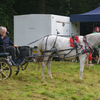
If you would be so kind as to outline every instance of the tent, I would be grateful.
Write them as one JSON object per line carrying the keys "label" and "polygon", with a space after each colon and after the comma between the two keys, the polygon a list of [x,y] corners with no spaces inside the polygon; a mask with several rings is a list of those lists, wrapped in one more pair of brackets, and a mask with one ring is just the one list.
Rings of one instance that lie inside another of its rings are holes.
{"label": "tent", "polygon": [[70,17],[70,21],[73,22],[100,22],[100,6],[95,9],[89,12],[81,14],[72,14]]}

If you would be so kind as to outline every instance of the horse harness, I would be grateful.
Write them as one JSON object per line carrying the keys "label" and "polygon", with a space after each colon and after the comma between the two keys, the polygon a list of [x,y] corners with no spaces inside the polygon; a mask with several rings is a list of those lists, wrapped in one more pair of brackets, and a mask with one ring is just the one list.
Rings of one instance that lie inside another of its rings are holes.
{"label": "horse harness", "polygon": [[[91,49],[88,43],[87,43],[87,39],[86,36],[83,36],[83,41],[85,43],[85,49],[81,51],[81,53],[78,53],[78,50],[84,47],[82,45],[80,45],[80,43],[77,43],[75,36],[72,36],[72,39],[73,39],[73,44],[74,44],[74,47],[72,49],[63,49],[63,50],[57,50],[57,48],[55,46],[58,36],[56,36],[54,43],[52,47],[50,50],[46,50],[47,49],[47,41],[48,41],[48,38],[49,36],[47,36],[47,38],[46,38],[45,49],[43,53],[43,55],[45,55],[45,53],[47,53],[47,52],[52,52],[52,55],[54,55],[55,54],[59,56],[59,55],[64,55],[63,59],[65,59],[65,58],[76,57],[77,60],[78,60],[78,57],[79,55],[85,53],[85,52],[89,52],[89,48]],[[76,50],[76,55],[73,56],[70,56],[70,57],[64,57],[73,51],[73,50]],[[57,53],[62,51],[71,50],[67,54],[59,54],[59,55]],[[77,36],[78,37],[78,36]],[[87,47],[88,46],[88,47]],[[88,47],[89,47],[89,48]]]}

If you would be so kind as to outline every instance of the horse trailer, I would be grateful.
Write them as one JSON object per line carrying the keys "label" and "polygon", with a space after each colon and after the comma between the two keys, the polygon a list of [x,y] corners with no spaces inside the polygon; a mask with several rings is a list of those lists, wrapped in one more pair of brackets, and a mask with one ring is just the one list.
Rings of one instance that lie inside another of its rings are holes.
{"label": "horse trailer", "polygon": [[[72,34],[72,33],[78,35],[80,35],[80,23],[78,22],[71,23],[70,21],[70,17],[56,15],[46,14],[29,14],[25,15],[15,15],[14,18],[14,44],[18,45],[19,46],[27,45],[27,44],[39,39],[47,35],[55,34],[66,35],[68,36]],[[38,41],[30,45],[29,46],[33,47],[38,45]]]}

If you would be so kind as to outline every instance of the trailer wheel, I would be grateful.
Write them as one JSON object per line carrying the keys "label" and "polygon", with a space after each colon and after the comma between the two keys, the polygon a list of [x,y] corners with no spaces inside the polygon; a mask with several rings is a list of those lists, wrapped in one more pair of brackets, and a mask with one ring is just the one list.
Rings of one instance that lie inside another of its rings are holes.
{"label": "trailer wheel", "polygon": [[4,80],[11,76],[12,72],[12,70],[10,66],[6,61],[0,60],[0,80]]}

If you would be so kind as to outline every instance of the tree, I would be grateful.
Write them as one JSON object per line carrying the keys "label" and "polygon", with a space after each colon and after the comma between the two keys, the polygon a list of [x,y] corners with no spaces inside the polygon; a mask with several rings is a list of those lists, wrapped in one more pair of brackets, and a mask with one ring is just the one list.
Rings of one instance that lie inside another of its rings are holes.
{"label": "tree", "polygon": [[45,1],[47,0],[39,0],[39,14],[44,14],[45,12]]}
{"label": "tree", "polygon": [[[14,0],[2,0],[0,3],[0,26],[4,26],[7,27],[8,31],[11,33],[13,33],[13,17],[15,12],[13,8],[12,7],[13,3],[14,5]],[[11,37],[13,34],[10,34]]]}
{"label": "tree", "polygon": [[81,1],[77,0],[72,0],[70,1],[71,7],[70,5],[71,9],[70,14],[79,14],[88,12],[98,7],[99,5],[100,7],[100,0],[79,0]]}
{"label": "tree", "polygon": [[[100,6],[100,0],[27,0],[29,1],[25,0],[1,0],[0,5],[0,25],[8,27],[7,28],[9,32],[10,30],[10,33],[13,33],[13,16],[15,15],[32,14],[54,14],[59,15],[70,16],[70,14],[78,14],[85,13],[96,8],[96,7]],[[14,35],[12,34],[11,34],[12,36]]]}
{"label": "tree", "polygon": [[61,15],[65,15],[66,16],[67,14],[67,17],[70,13],[70,0],[46,0],[46,7],[45,11],[46,9],[45,13],[48,14],[52,14]]}
{"label": "tree", "polygon": [[31,14],[35,14],[39,13],[39,0],[15,0],[15,5],[14,3],[13,8],[16,12],[16,15]]}
{"label": "tree", "polygon": [[92,0],[92,8],[94,9],[99,6],[100,6],[100,0]]}

